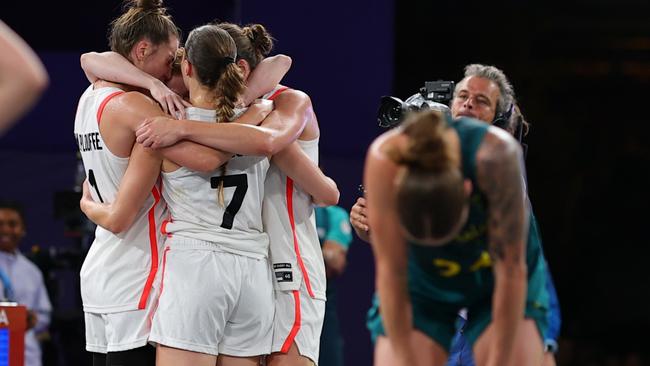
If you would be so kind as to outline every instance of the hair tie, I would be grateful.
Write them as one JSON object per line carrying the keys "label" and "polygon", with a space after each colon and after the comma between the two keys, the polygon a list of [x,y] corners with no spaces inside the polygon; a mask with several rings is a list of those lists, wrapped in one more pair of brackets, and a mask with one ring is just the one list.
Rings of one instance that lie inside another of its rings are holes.
{"label": "hair tie", "polygon": [[223,58],[222,62],[222,66],[224,67],[230,64],[235,62],[235,58],[230,56],[227,56]]}

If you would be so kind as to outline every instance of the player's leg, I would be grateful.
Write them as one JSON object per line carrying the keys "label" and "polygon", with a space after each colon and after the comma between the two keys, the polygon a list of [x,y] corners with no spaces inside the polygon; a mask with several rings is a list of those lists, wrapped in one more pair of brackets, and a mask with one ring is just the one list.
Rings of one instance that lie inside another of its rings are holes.
{"label": "player's leg", "polygon": [[220,344],[226,335],[226,325],[239,294],[241,285],[238,270],[238,256],[218,250],[214,243],[178,237],[169,238],[169,243],[164,255],[163,262],[160,295],[156,312],[153,318],[149,341],[157,344],[156,366],[206,365],[213,366],[217,364],[217,356],[221,354]]}
{"label": "player's leg", "polygon": [[217,364],[221,366],[251,366],[258,365],[262,356],[271,353],[274,311],[274,302],[273,287],[270,266],[267,259],[258,259],[232,254],[235,264],[227,276],[238,279],[237,296],[233,296],[235,302],[227,320],[224,330],[224,335],[219,345],[219,358]]}
{"label": "player's leg", "polygon": [[[448,357],[446,350],[427,335],[417,330],[412,330],[410,337],[410,344],[418,362],[416,366],[432,366],[445,365]],[[386,336],[380,336],[376,339],[374,354],[374,366],[386,366],[395,365],[397,362],[392,346]]]}
{"label": "player's leg", "polygon": [[146,305],[144,309],[134,310],[107,314],[103,315],[106,326],[107,349],[106,366],[155,366],[156,353],[155,348],[148,344],[151,328],[151,320],[157,304],[158,296],[158,285],[154,284],[147,299]]}
{"label": "player's leg", "polygon": [[[512,345],[510,363],[506,366],[541,366],[543,357],[543,342],[539,331],[534,320],[526,318],[520,324],[516,332],[515,343]],[[496,346],[497,340],[495,336],[495,328],[491,323],[479,337],[474,345],[474,352],[476,361],[476,365],[485,365],[489,354]]]}
{"label": "player's leg", "polygon": [[312,298],[309,294],[304,282],[299,290],[291,291],[275,291],[275,307],[274,330],[272,354],[267,358],[268,366],[278,366],[282,365],[297,366],[317,365],[320,347],[320,339],[322,331],[325,313],[325,300]]}
{"label": "player's leg", "polygon": [[316,364],[309,358],[302,355],[301,354],[295,342],[293,342],[289,348],[285,353],[279,352],[275,352],[267,357],[267,366],[277,366],[281,365],[292,366],[312,366]]}
{"label": "player's leg", "polygon": [[208,354],[190,351],[164,346],[159,344],[156,351],[156,366],[214,366],[217,362],[217,356]]}

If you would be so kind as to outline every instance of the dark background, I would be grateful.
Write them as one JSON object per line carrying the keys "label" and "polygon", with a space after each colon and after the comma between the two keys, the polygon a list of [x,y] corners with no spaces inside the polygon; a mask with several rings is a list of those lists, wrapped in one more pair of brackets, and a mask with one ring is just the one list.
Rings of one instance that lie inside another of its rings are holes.
{"label": "dark background", "polygon": [[[216,1],[166,1],[178,25],[187,33],[195,26],[215,19],[265,24],[277,40],[275,51],[291,55],[294,63],[284,83],[310,93],[322,127],[321,156],[326,172],[336,180],[342,193],[340,205],[349,210],[356,198],[366,147],[381,131],[376,125],[375,113],[380,95],[393,95],[404,98],[416,92],[425,80],[461,80],[464,64],[477,62],[495,65],[506,72],[514,86],[524,114],[532,124],[527,161],[530,196],[541,227],[546,252],[560,298],[563,314],[560,365],[648,365],[646,329],[650,326],[649,306],[648,241],[642,234],[648,197],[650,152],[646,140],[650,69],[650,5],[644,1],[502,1],[498,2],[383,0],[308,2]],[[78,288],[78,267],[85,248],[70,220],[55,214],[54,193],[71,190],[75,184],[76,150],[72,129],[76,102],[87,84],[78,62],[81,52],[106,50],[107,24],[121,12],[118,1],[87,2],[77,1],[40,3],[10,2],[1,6],[0,17],[32,45],[46,65],[52,82],[37,107],[0,140],[0,198],[20,200],[25,205],[29,232],[23,244],[24,251],[41,250],[32,255],[47,273],[55,307],[50,353],[52,365],[79,365],[88,362],[83,353],[83,327]],[[373,351],[363,322],[373,288],[374,271],[370,247],[357,240],[350,249],[348,270],[338,282],[347,365],[370,365]]]}

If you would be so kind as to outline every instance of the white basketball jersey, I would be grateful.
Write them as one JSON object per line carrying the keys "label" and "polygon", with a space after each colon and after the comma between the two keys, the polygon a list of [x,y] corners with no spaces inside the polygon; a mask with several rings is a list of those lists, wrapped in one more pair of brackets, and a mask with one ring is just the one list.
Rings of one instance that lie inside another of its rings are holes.
{"label": "white basketball jersey", "polygon": [[[158,227],[166,215],[165,204],[161,200],[159,188],[155,186],[128,230],[116,235],[98,226],[95,233],[95,238],[81,268],[81,293],[85,312],[98,313],[111,313],[139,309],[144,309],[158,268],[159,256],[163,237],[159,233]],[[99,129],[103,109],[112,97],[124,93],[121,89],[110,87],[94,89],[92,85],[81,96],[76,114],[74,131],[90,186],[91,194],[96,202],[110,203],[115,199],[121,180],[126,170],[129,159],[116,156],[108,148],[104,142]]]}
{"label": "white basketball jersey", "polygon": [[[182,167],[172,172],[163,172],[163,196],[169,207],[170,217],[163,225],[162,229],[165,234],[213,242],[225,251],[256,258],[268,258],[268,236],[263,230],[261,212],[264,193],[264,181],[269,165],[269,158],[262,156],[241,156],[237,155],[227,163],[225,176],[220,168],[210,173],[197,172]],[[216,123],[216,111],[192,107],[186,109],[187,119]],[[224,205],[220,204],[218,196],[220,182],[224,182]]]}
{"label": "white basketball jersey", "polygon": [[[263,211],[264,230],[269,234],[270,242],[270,253],[276,288],[280,290],[298,290],[303,281],[311,297],[324,300],[326,296],[326,278],[325,267],[315,222],[315,214],[312,201],[312,197],[297,186],[276,166],[272,164],[267,174],[265,185],[265,193]],[[318,138],[307,141],[297,140],[298,144],[314,163],[318,165]],[[276,91],[271,93],[271,98],[280,93]]]}

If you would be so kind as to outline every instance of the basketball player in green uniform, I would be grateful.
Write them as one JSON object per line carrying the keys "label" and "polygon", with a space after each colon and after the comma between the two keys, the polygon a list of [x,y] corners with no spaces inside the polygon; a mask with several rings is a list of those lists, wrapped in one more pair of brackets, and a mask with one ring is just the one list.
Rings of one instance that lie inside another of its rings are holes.
{"label": "basketball player in green uniform", "polygon": [[477,365],[539,365],[543,352],[541,335],[545,328],[548,295],[545,289],[545,268],[536,227],[528,211],[522,177],[522,159],[520,145],[505,131],[468,118],[461,118],[452,122],[438,112],[429,111],[412,115],[403,125],[380,136],[371,146],[367,156],[364,183],[367,188],[367,206],[369,223],[373,230],[371,240],[376,262],[377,288],[381,305],[371,319],[372,336],[387,335],[376,340],[375,365],[444,365],[455,327],[456,315],[461,308],[468,308],[468,321],[465,331],[466,340],[474,347]]}

